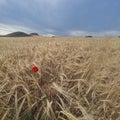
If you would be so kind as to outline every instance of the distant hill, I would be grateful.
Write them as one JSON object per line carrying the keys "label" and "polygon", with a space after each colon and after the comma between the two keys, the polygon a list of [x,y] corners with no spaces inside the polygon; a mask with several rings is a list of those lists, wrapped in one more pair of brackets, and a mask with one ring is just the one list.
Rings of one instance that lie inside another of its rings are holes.
{"label": "distant hill", "polygon": [[23,32],[15,32],[11,33],[3,36],[6,37],[23,37],[32,36],[28,34]]}
{"label": "distant hill", "polygon": [[0,37],[22,37],[35,36],[39,36],[39,34],[38,33],[34,33],[26,34],[28,33],[17,31],[19,32],[15,32],[5,35],[0,35]]}
{"label": "distant hill", "polygon": [[39,34],[37,33],[30,33],[31,36],[39,36]]}
{"label": "distant hill", "polygon": [[88,38],[92,38],[94,36],[89,35],[84,37]]}

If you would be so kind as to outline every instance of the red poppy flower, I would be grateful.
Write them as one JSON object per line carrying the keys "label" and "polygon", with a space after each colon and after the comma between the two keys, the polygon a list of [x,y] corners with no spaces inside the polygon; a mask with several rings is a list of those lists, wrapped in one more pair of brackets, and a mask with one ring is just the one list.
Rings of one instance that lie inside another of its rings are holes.
{"label": "red poppy flower", "polygon": [[37,70],[39,70],[37,66],[33,66],[32,69],[32,71],[37,72],[39,71]]}

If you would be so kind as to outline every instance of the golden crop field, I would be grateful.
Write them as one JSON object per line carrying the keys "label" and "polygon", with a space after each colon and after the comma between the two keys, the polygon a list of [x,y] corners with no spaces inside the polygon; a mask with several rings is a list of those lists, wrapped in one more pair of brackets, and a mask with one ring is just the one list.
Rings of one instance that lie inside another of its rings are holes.
{"label": "golden crop field", "polygon": [[[3,120],[120,120],[120,38],[87,38],[61,37],[57,38],[41,37],[36,37],[4,38],[1,37],[0,40],[0,119]],[[39,72],[33,72],[31,67],[35,65],[39,68]]]}

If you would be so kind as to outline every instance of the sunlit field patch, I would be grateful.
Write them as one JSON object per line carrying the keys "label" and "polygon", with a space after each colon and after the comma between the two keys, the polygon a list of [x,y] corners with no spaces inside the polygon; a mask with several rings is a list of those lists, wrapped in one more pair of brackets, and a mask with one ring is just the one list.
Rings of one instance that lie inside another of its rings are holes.
{"label": "sunlit field patch", "polygon": [[68,38],[64,38],[32,37],[27,37],[25,38],[0,38],[0,119],[3,120],[120,120],[120,38]]}

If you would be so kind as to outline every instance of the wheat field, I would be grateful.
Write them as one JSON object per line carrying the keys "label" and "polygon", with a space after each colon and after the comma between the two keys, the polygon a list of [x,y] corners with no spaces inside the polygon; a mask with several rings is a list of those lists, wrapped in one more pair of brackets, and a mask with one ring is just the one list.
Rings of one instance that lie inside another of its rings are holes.
{"label": "wheat field", "polygon": [[[46,37],[40,37],[6,38],[1,37],[0,40],[0,120],[120,120],[120,38],[114,38],[110,37],[106,38],[99,38],[59,37],[52,38]],[[34,65],[38,67],[39,71],[35,73],[31,70]]]}

